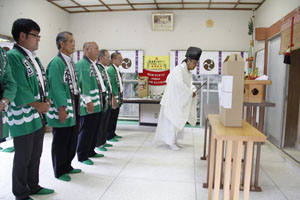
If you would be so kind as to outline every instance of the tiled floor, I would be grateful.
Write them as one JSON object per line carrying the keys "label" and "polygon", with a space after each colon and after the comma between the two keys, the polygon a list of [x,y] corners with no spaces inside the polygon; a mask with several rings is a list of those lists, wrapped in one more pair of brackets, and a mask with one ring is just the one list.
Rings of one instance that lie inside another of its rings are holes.
{"label": "tiled floor", "polygon": [[[207,199],[207,189],[203,189],[202,186],[206,179],[206,161],[200,161],[199,159],[202,154],[203,140],[203,128],[185,128],[185,137],[181,142],[185,147],[177,151],[173,151],[164,146],[155,147],[152,143],[155,129],[151,127],[140,127],[133,125],[118,125],[118,133],[124,137],[105,153],[105,158],[93,159],[95,165],[89,166],[78,163],[76,159],[73,162],[73,166],[77,168],[81,168],[84,172],[75,175],[71,175],[71,182],[63,182],[54,178],[53,173],[50,153],[51,141],[51,134],[45,134],[44,149],[41,162],[40,175],[40,185],[55,189],[54,195],[40,196],[33,196],[34,199],[48,200],[81,200],[85,199],[90,200],[203,200]],[[300,200],[300,170],[299,166],[294,165],[291,161],[270,144],[265,144],[262,148],[262,153],[259,184],[262,188],[264,192],[250,192],[250,198],[254,200],[284,200],[288,199],[295,200]],[[0,153],[0,199],[7,200],[15,199],[11,192],[11,173],[13,153]],[[11,146],[12,140],[1,145],[2,147]]]}
{"label": "tiled floor", "polygon": [[287,147],[289,148],[284,148],[284,151],[290,155],[296,160],[299,162],[300,162],[300,150],[299,150],[294,147]]}

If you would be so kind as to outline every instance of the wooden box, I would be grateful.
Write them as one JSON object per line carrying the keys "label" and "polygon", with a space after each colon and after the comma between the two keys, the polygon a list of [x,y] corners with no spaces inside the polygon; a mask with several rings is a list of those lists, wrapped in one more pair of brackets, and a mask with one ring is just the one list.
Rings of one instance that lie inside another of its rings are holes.
{"label": "wooden box", "polygon": [[140,98],[147,97],[148,95],[148,82],[149,78],[144,76],[140,76],[142,77],[139,77],[138,82],[138,97]]}
{"label": "wooden box", "polygon": [[[221,89],[222,91],[220,115],[220,121],[224,126],[237,127],[241,127],[242,123],[243,101],[243,94],[244,84],[243,86],[244,78],[244,61],[240,54],[232,54],[226,58],[223,64],[222,76],[222,84]],[[231,77],[232,82],[231,84],[232,90],[229,89],[227,83],[225,83],[225,79]],[[226,103],[231,102],[230,106]],[[223,81],[224,77],[224,83]]]}
{"label": "wooden box", "polygon": [[267,85],[271,85],[273,81],[269,80],[245,80],[244,83],[244,102],[258,103],[262,103],[264,101],[265,95],[265,86]]}

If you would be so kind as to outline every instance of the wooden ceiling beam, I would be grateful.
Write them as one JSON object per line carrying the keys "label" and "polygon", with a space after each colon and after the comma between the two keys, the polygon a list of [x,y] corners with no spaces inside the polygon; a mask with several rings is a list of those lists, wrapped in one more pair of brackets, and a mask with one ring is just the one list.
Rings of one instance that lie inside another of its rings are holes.
{"label": "wooden ceiling beam", "polygon": [[129,5],[130,5],[133,10],[135,10],[134,6],[132,4],[129,0],[126,0]]}
{"label": "wooden ceiling beam", "polygon": [[101,3],[110,11],[112,10],[110,7],[101,0],[97,0]]}
{"label": "wooden ceiling beam", "polygon": [[236,7],[240,4],[240,0],[238,0],[234,7],[234,8],[238,8]]}
{"label": "wooden ceiling beam", "polygon": [[[69,0],[72,2],[77,5],[75,6],[61,6],[55,2],[61,1],[59,0],[46,0],[50,3],[56,6],[69,13],[90,12],[96,12],[119,11],[124,11],[147,10],[160,10],[162,9],[158,6],[161,5],[181,5],[181,7],[179,8],[162,8],[165,10],[251,10],[254,8],[237,8],[238,5],[256,5],[258,6],[254,9],[256,10],[266,1],[264,0],[260,1],[262,2],[242,2],[239,0],[236,2],[212,2],[212,0],[209,0],[205,2],[188,2],[184,0],[182,0],[179,2],[157,2],[157,0],[153,0],[153,2],[147,3],[133,3],[129,1],[131,0],[126,0],[127,4],[122,3],[120,4],[107,4],[102,1],[104,0],[97,0],[102,4],[100,5],[82,5],[75,1],[77,0]],[[232,8],[214,8],[210,7],[213,5],[234,5],[234,7]],[[187,5],[205,5],[209,6],[205,8],[188,8],[184,7]],[[114,6],[129,6],[132,8],[130,9],[113,9]],[[157,7],[155,8],[136,8],[133,6],[144,6],[142,5],[146,6],[153,5]],[[97,7],[101,8],[105,7],[109,10],[88,10],[89,7],[97,8]],[[73,9],[76,8],[81,8],[85,10],[83,11],[70,11],[67,9]]]}
{"label": "wooden ceiling beam", "polygon": [[[165,10],[235,10],[246,11],[253,10],[250,8],[218,8],[187,8],[181,9],[183,8],[162,8]],[[110,10],[109,12],[113,12],[128,11],[137,11],[154,10],[160,10],[160,8],[136,8],[135,10],[131,9],[120,9]],[[107,10],[92,10],[89,12],[108,12]],[[85,13],[85,11],[72,11],[69,13]]]}
{"label": "wooden ceiling beam", "polygon": [[86,11],[89,12],[89,10],[85,7],[81,5],[77,2],[75,0],[71,0],[71,2],[72,2],[78,6],[78,7],[82,8]]}
{"label": "wooden ceiling beam", "polygon": [[159,9],[159,8],[158,4],[156,0],[154,0],[155,6],[156,4],[157,9]]}
{"label": "wooden ceiling beam", "polygon": [[56,6],[69,13],[71,12],[69,11],[63,7],[62,7],[54,2],[53,0],[47,0],[48,2]]}
{"label": "wooden ceiling beam", "polygon": [[263,0],[258,7],[255,8],[255,10],[259,9],[259,7],[266,1],[264,0]]}
{"label": "wooden ceiling beam", "polygon": [[[87,7],[101,7],[105,6],[106,7],[120,6],[124,6],[133,5],[131,6],[139,5],[137,6],[146,5],[174,5],[183,4],[187,5],[191,4],[198,5],[213,4],[218,5],[222,4],[227,5],[234,5],[237,3],[233,2],[213,2],[209,1],[211,2],[165,2],[149,3],[140,3],[122,4],[114,4],[96,5],[92,5],[70,6],[66,6],[62,8],[77,8],[82,6]],[[260,5],[260,3],[248,2],[250,3],[245,2],[241,2],[238,4],[243,5]],[[49,1],[51,0],[47,0]]]}

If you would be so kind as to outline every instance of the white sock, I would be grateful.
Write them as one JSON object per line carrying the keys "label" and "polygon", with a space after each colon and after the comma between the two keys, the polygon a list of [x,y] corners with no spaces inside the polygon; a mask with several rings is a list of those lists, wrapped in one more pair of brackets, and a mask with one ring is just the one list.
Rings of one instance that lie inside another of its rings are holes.
{"label": "white sock", "polygon": [[170,149],[175,150],[179,150],[180,148],[175,144],[171,144],[173,145],[169,145]]}

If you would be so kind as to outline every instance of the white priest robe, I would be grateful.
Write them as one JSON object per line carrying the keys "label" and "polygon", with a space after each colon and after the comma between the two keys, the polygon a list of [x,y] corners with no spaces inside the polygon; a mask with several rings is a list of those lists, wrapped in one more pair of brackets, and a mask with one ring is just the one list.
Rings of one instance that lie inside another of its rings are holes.
{"label": "white priest robe", "polygon": [[192,73],[188,70],[185,62],[173,68],[167,79],[167,85],[163,96],[161,102],[161,107],[154,142],[160,141],[165,143],[171,145],[175,144],[176,140],[182,137],[182,131],[187,121],[193,126],[195,126],[197,118],[196,109],[196,97],[192,98],[193,92],[197,90],[192,84]]}

